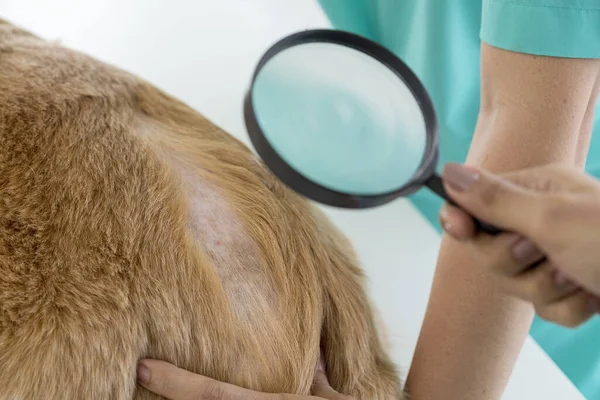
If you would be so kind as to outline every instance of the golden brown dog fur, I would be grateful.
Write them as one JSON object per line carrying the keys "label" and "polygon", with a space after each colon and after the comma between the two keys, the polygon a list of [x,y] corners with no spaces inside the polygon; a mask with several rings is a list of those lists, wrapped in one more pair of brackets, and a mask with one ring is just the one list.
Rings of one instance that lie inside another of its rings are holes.
{"label": "golden brown dog fur", "polygon": [[136,361],[146,357],[168,360],[185,369],[256,390],[272,392],[308,393],[322,345],[332,387],[364,400],[401,399],[399,378],[378,336],[361,271],[349,243],[319,211],[280,184],[244,146],[191,109],[138,78],[73,51],[43,41],[0,20],[0,399],[150,399],[156,397],[136,385]]}

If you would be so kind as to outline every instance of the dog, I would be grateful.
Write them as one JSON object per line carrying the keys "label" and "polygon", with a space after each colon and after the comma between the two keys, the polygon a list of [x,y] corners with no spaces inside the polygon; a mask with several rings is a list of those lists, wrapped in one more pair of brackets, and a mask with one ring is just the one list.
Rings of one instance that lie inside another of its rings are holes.
{"label": "dog", "polygon": [[321,211],[280,183],[247,148],[192,109],[133,75],[79,53],[43,40],[5,21],[0,21],[0,399],[158,399],[136,383],[136,364],[142,358],[162,359],[195,373],[262,392],[308,394],[321,351],[332,388],[363,400],[404,399],[400,378],[387,353],[365,286],[365,278],[351,245]]}

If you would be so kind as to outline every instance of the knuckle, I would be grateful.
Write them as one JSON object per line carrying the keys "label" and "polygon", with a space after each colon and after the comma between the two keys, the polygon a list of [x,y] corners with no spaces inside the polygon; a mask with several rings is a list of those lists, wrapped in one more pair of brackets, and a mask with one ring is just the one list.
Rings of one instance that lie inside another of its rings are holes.
{"label": "knuckle", "polygon": [[538,314],[542,319],[570,328],[575,328],[579,326],[589,318],[588,315],[577,308],[567,303],[563,302],[547,308],[539,307],[537,310]]}
{"label": "knuckle", "polygon": [[486,182],[487,184],[481,185],[480,192],[480,199],[483,206],[487,207],[491,207],[497,203],[500,190],[499,186],[493,182]]}
{"label": "knuckle", "polygon": [[161,388],[164,393],[166,393],[170,392],[173,388],[173,381],[171,377],[167,376],[166,376],[161,379],[153,382],[151,381],[152,386]]}

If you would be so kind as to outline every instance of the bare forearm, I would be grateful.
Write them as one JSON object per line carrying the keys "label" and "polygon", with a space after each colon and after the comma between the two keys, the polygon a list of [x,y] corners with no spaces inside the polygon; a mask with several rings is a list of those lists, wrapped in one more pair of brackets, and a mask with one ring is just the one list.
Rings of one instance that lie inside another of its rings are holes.
{"label": "bare forearm", "polygon": [[[533,314],[530,306],[508,297],[501,291],[492,277],[472,262],[460,244],[444,238],[440,252],[429,305],[409,376],[407,387],[414,400],[460,399],[465,400],[488,400],[500,398],[530,326]],[[580,163],[589,143],[586,128],[589,124],[594,87],[598,77],[598,63],[594,61],[541,58],[499,50],[483,45],[482,50],[482,101],[480,115],[468,162],[498,173],[553,162]]]}

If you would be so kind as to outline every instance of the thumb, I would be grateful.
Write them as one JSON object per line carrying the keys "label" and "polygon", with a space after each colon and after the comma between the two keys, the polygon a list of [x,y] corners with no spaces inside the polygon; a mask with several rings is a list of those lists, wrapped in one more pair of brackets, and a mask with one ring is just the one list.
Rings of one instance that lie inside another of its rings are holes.
{"label": "thumb", "polygon": [[481,220],[509,231],[516,231],[525,235],[534,236],[533,229],[537,226],[540,216],[544,194],[520,186],[508,180],[475,168],[452,163],[445,166],[443,173],[443,180],[445,188],[450,197],[461,207],[475,217]]}

